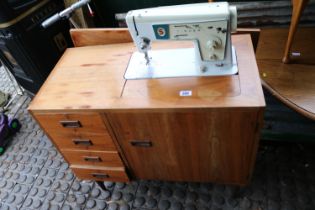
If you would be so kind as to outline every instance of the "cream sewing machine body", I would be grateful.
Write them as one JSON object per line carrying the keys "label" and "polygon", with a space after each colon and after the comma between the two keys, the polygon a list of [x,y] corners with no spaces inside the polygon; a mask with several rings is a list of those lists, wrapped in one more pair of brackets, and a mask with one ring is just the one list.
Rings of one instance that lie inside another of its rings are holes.
{"label": "cream sewing machine body", "polygon": [[[167,77],[196,76],[207,76],[230,75],[236,74],[238,71],[235,51],[231,43],[231,32],[236,31],[237,25],[237,21],[236,8],[224,2],[222,3],[203,3],[161,7],[146,9],[134,10],[127,13],[126,20],[130,33],[138,50],[131,57],[125,76],[126,79],[160,78]],[[187,48],[160,50],[151,50],[151,45],[152,41],[172,41],[176,40],[190,40],[194,42],[194,48]]]}

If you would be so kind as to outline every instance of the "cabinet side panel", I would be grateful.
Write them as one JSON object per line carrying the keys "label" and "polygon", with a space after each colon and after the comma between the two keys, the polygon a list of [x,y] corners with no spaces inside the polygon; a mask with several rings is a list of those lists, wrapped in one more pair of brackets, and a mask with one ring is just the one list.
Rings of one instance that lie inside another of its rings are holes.
{"label": "cabinet side panel", "polygon": [[252,142],[252,146],[249,149],[250,154],[249,159],[249,166],[248,172],[247,183],[249,182],[252,176],[252,172],[253,173],[256,160],[257,153],[259,145],[260,136],[260,132],[263,126],[264,112],[264,108],[260,108],[257,112],[257,122],[253,140]]}

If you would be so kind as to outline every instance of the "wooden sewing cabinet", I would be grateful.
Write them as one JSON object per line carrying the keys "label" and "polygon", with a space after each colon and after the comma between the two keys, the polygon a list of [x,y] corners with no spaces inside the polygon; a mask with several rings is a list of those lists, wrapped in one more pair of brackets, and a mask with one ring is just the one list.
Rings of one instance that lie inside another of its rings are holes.
{"label": "wooden sewing cabinet", "polygon": [[[124,75],[130,56],[135,49],[133,43],[118,44],[72,48],[66,51],[30,105],[28,109],[67,161],[74,172],[79,178],[101,181],[127,181],[131,179],[151,179],[175,181],[191,181],[214,182],[244,185],[249,181],[254,166],[265,104],[251,39],[249,35],[237,35],[232,37],[237,54],[239,74],[231,76],[171,78],[140,80],[125,80]],[[158,43],[153,49],[185,46],[188,43],[172,42]],[[178,94],[182,90],[191,90],[192,95],[183,97]]]}

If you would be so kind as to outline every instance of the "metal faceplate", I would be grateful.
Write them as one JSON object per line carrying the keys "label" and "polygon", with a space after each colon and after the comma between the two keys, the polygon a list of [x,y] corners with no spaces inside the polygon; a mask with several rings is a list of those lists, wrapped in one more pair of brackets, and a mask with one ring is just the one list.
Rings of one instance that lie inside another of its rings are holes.
{"label": "metal faceplate", "polygon": [[200,52],[201,59],[205,61],[213,61],[224,60],[226,52],[225,53],[226,48],[228,24],[226,20],[220,21],[213,21],[190,23],[174,24],[170,24],[169,27],[170,35],[169,40],[198,40],[198,48]]}
{"label": "metal faceplate", "polygon": [[126,79],[144,79],[163,78],[180,77],[209,76],[232,75],[236,74],[238,71],[236,55],[234,47],[232,47],[232,64],[218,65],[217,63],[209,62],[204,62],[201,64],[196,58],[196,53],[194,48],[173,49],[163,50],[157,50],[149,51],[149,55],[151,59],[149,65],[146,65],[146,62],[144,58],[144,54],[139,52],[134,52],[131,57],[124,77]]}

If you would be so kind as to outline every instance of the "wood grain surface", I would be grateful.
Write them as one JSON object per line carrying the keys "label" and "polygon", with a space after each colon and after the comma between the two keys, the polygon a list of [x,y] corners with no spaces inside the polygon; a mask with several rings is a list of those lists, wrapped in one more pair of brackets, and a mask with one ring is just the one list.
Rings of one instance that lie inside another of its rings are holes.
{"label": "wood grain surface", "polygon": [[[249,181],[255,161],[265,103],[250,35],[235,35],[232,40],[237,54],[239,71],[237,75],[229,76],[172,78],[141,80],[127,80],[123,77],[131,55],[135,50],[133,43],[115,44],[99,46],[80,47],[67,50],[43,86],[30,105],[29,110],[51,137],[56,132],[65,135],[75,136],[83,133],[89,135],[102,135],[108,132],[115,143],[125,165],[133,178],[185,181],[209,181],[243,185]],[[75,164],[71,164],[71,168],[79,178],[106,181],[129,181],[124,167],[112,167],[89,164],[85,164],[75,159]],[[192,42],[162,42],[153,44],[153,49],[179,48],[192,47]],[[57,124],[63,119],[82,122],[82,128],[64,128]],[[71,153],[69,161],[79,153],[78,149],[70,150],[59,147],[62,153]],[[192,90],[192,97],[179,97],[179,90]],[[82,153],[91,154],[97,152],[87,149]],[[87,120],[94,121],[87,124]]]}
{"label": "wood grain surface", "polygon": [[61,152],[65,158],[69,163],[69,164],[78,165],[100,166],[113,167],[124,167],[124,166],[119,156],[118,152],[109,152],[101,151],[81,150],[68,150],[62,149]]}
{"label": "wood grain surface", "polygon": [[260,41],[256,52],[257,62],[261,77],[264,81],[265,87],[270,91],[279,99],[287,105],[303,115],[312,119],[315,119],[315,58],[314,48],[315,46],[314,40],[315,32],[315,28],[300,28],[295,35],[295,40],[292,45],[291,52],[297,52],[301,55],[293,58],[291,57],[291,64],[283,64],[282,61],[283,51],[285,47],[288,30],[286,29],[263,29],[260,36]]}
{"label": "wood grain surface", "polygon": [[[116,148],[110,134],[106,133],[101,134],[89,133],[72,132],[66,133],[60,133],[59,130],[55,130],[54,132],[50,130],[49,134],[53,141],[58,147],[63,149],[82,150],[82,149],[92,151],[116,151]],[[79,142],[81,141],[90,142],[90,144],[84,143],[76,143],[74,142]],[[46,122],[42,122],[43,125]]]}
{"label": "wood grain surface", "polygon": [[[68,49],[58,63],[30,105],[29,110],[33,112],[39,111],[43,112],[60,111],[64,111],[69,112],[73,111],[126,109],[157,108],[175,108],[230,107],[263,107],[265,104],[252,45],[251,40],[249,35],[234,35],[232,40],[237,52],[239,72],[236,79],[232,79],[228,76],[198,78],[190,77],[191,81],[186,83],[192,84],[196,87],[204,87],[197,90],[196,97],[186,97],[177,100],[179,94],[173,95],[174,99],[165,104],[159,97],[143,97],[140,101],[138,96],[133,94],[129,94],[130,92],[150,90],[150,87],[159,83],[174,83],[174,89],[186,90],[192,86],[185,83],[179,85],[176,78],[160,79],[143,81],[138,79],[138,84],[130,89],[129,83],[135,84],[135,81],[125,80],[123,76],[129,61],[130,56],[135,49],[132,43],[106,45],[102,46],[83,47]],[[152,49],[191,47],[192,43],[182,42],[161,42],[154,45]],[[222,84],[232,80],[233,83],[227,86],[222,88]],[[127,87],[128,93],[124,94],[124,87]]]}
{"label": "wood grain surface", "polygon": [[[151,111],[139,113],[123,112],[112,113],[108,114],[108,118],[111,123],[130,166],[130,171],[134,177],[142,179],[150,179],[182,181],[210,181],[222,183],[239,184],[245,184],[249,181],[255,156],[252,158],[252,151],[256,154],[258,139],[257,133],[260,127],[261,119],[258,118],[261,114],[258,109],[252,110],[241,109],[237,110],[229,109],[193,110],[185,112],[178,111],[170,112],[151,112]],[[150,142],[151,146],[141,145],[141,142]],[[134,141],[140,143],[140,145],[131,145]]]}
{"label": "wood grain surface", "polygon": [[[103,121],[101,117],[102,116],[97,113],[88,112],[86,113],[66,114],[60,113],[56,114],[45,114],[37,115],[36,118],[41,122],[45,122],[42,126],[46,132],[51,133],[55,133],[53,132],[58,131],[58,135],[65,134],[70,134],[74,136],[82,134],[98,134],[103,135],[101,134],[107,133],[107,129],[103,122]],[[80,126],[78,127],[64,127],[61,122],[65,122],[67,121],[75,121],[79,122]]]}
{"label": "wood grain surface", "polygon": [[89,166],[75,165],[71,165],[70,167],[74,172],[78,178],[82,179],[100,181],[107,181],[124,182],[128,182],[129,180],[124,168],[120,167],[95,167]]}
{"label": "wood grain surface", "polygon": [[113,29],[109,28],[103,29],[104,28],[96,29],[98,28],[94,28],[92,29],[71,29],[70,31],[71,37],[75,47],[89,46],[96,45],[112,44],[119,43],[125,43],[132,42],[132,39],[128,29],[126,28],[117,28]]}

